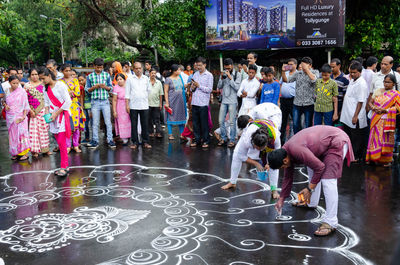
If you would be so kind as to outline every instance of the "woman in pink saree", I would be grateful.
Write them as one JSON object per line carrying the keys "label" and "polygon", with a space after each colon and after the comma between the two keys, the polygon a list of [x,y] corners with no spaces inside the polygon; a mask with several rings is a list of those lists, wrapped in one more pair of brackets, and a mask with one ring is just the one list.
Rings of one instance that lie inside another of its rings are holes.
{"label": "woman in pink saree", "polygon": [[9,135],[9,151],[11,155],[13,160],[19,159],[20,160],[27,160],[30,149],[30,145],[27,114],[30,112],[30,108],[27,95],[24,89],[22,88],[18,79],[16,76],[11,76],[8,80],[11,86],[10,89],[10,94],[7,96],[5,110],[6,108],[6,119]]}
{"label": "woman in pink saree", "polygon": [[113,100],[112,105],[115,124],[115,129],[116,135],[120,137],[123,141],[123,145],[127,145],[128,141],[131,136],[131,124],[130,117],[126,110],[125,95],[125,87],[126,77],[123,73],[118,73],[115,77],[117,84],[114,85],[113,90]]}
{"label": "woman in pink saree", "polygon": [[372,96],[371,100],[369,103],[369,107],[372,111],[370,130],[366,160],[367,163],[374,162],[382,165],[386,167],[391,166],[393,159],[393,152],[395,140],[396,116],[400,111],[400,93],[395,89],[396,83],[396,77],[390,73],[384,79],[384,88],[376,90]]}

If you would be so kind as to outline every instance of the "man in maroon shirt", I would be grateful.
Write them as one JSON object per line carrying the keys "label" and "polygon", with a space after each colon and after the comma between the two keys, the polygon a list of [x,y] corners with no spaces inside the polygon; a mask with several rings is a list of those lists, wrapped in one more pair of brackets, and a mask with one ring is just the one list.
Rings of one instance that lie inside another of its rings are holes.
{"label": "man in maroon shirt", "polygon": [[322,125],[308,128],[301,131],[292,137],[282,148],[269,153],[268,160],[270,168],[275,169],[284,168],[284,176],[280,198],[275,206],[276,210],[280,213],[282,209],[285,198],[289,197],[292,187],[295,165],[303,165],[307,166],[310,182],[308,186],[300,192],[304,197],[307,204],[295,203],[294,206],[299,206],[307,208],[314,208],[318,206],[322,183],[326,202],[326,213],[322,224],[314,234],[317,236],[326,236],[334,232],[338,223],[337,214],[338,202],[337,179],[341,177],[344,158],[347,158],[348,165],[354,160],[354,156],[351,143],[349,138],[345,132],[335,127]]}

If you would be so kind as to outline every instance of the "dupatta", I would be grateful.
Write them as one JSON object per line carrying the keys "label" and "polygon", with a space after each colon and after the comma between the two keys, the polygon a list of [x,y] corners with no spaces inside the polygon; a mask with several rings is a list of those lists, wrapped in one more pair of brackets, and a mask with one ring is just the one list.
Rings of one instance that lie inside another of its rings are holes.
{"label": "dupatta", "polygon": [[[61,113],[58,118],[58,123],[61,124],[62,120],[63,116],[64,117],[65,127],[65,131],[67,138],[70,138],[71,137],[71,133],[70,116],[68,111],[64,110]],[[47,88],[47,94],[49,98],[53,105],[58,106],[56,107],[61,108],[63,104],[64,103],[61,103],[53,93],[51,88],[49,85]]]}

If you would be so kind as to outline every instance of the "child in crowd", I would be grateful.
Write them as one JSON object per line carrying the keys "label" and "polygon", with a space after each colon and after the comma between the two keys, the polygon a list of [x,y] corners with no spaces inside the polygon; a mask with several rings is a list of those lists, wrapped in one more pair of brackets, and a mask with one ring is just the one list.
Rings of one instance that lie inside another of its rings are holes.
{"label": "child in crowd", "polygon": [[117,83],[113,88],[113,98],[112,103],[113,113],[115,124],[115,129],[116,135],[122,139],[124,146],[128,145],[129,138],[131,137],[131,124],[130,115],[126,112],[125,91],[126,75],[123,73],[118,73],[115,78]]}
{"label": "child in crowd", "polygon": [[80,143],[85,144],[86,144],[90,142],[90,131],[89,127],[91,127],[91,121],[92,117],[91,112],[91,102],[90,93],[86,93],[84,87],[85,89],[86,81],[87,76],[83,73],[78,74],[78,81],[80,86],[81,96],[80,100],[81,104],[83,107],[84,114],[86,118],[84,132],[85,130],[85,139]]}
{"label": "child in crowd", "polygon": [[324,64],[321,69],[322,77],[316,81],[316,99],[314,107],[314,125],[322,125],[322,119],[325,125],[332,125],[332,123],[338,119],[338,88],[337,84],[334,80],[330,78],[332,71],[330,65]]}
{"label": "child in crowd", "polygon": [[274,70],[272,68],[268,67],[264,67],[261,69],[262,81],[261,79],[260,92],[261,92],[260,97],[260,104],[268,102],[273,103],[276,105],[278,105],[279,96],[280,92],[280,87],[279,83],[275,80],[274,74]]}
{"label": "child in crowd", "polygon": [[[80,103],[80,86],[77,78],[73,78],[73,72],[70,64],[63,64],[60,69],[64,76],[60,81],[64,82],[67,86],[69,90],[68,91],[72,101],[70,108],[71,115],[73,124],[71,126],[73,129],[73,133],[72,138],[74,151],[78,153],[82,153],[79,147],[80,143],[80,132],[84,130],[85,126],[85,122],[86,118],[82,110]],[[69,153],[71,149],[71,139],[67,139],[67,152]]]}
{"label": "child in crowd", "polygon": [[6,111],[6,119],[9,136],[9,151],[12,157],[12,160],[27,160],[30,149],[30,143],[28,127],[28,122],[27,115],[30,110],[30,108],[26,91],[21,87],[20,82],[17,76],[15,75],[9,77],[8,81],[10,84],[9,93],[4,104],[4,107]]}

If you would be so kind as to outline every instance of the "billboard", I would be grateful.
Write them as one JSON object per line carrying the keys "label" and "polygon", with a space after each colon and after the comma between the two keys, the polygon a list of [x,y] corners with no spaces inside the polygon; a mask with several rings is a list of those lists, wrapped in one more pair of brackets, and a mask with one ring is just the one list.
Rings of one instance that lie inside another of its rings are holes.
{"label": "billboard", "polygon": [[259,49],[280,49],[310,47],[333,47],[344,46],[345,8],[345,0],[288,0],[284,1],[270,0],[209,0],[209,5],[206,9],[206,48],[210,50],[236,50]]}

